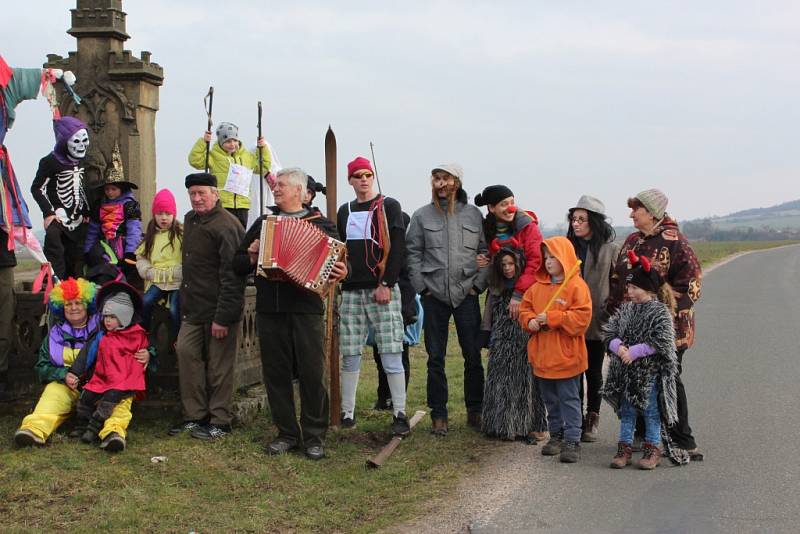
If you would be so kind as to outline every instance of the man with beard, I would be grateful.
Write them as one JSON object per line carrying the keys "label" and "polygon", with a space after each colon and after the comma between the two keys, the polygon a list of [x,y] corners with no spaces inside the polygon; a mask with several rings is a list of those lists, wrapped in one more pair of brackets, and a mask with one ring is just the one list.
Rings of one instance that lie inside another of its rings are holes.
{"label": "man with beard", "polygon": [[488,269],[477,267],[477,255],[486,248],[482,225],[482,217],[477,207],[468,204],[467,195],[462,186],[463,171],[460,165],[451,162],[431,170],[432,202],[416,211],[412,216],[406,238],[407,260],[411,281],[416,291],[423,296],[425,346],[428,356],[427,396],[433,422],[433,434],[444,437],[448,430],[448,387],[444,363],[447,346],[449,319],[453,316],[465,365],[464,393],[469,426],[480,429],[484,382],[484,374],[480,356],[479,336],[481,319],[478,294],[485,289]]}

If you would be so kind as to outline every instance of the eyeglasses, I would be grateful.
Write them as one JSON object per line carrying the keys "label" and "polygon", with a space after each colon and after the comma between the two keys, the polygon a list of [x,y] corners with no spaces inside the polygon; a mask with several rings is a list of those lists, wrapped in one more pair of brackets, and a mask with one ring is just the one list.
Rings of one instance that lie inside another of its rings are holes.
{"label": "eyeglasses", "polygon": [[373,173],[369,172],[367,172],[365,173],[351,176],[351,178],[358,179],[365,178],[369,178],[373,177]]}
{"label": "eyeglasses", "polygon": [[589,221],[587,220],[589,219],[582,217],[578,216],[580,217],[574,217],[570,218],[570,222],[573,223],[582,224]]}

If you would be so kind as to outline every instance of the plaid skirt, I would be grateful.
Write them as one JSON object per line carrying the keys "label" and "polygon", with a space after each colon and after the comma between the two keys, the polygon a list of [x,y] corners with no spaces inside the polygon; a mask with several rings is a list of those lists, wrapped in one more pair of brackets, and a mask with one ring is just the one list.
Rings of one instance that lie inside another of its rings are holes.
{"label": "plaid skirt", "polygon": [[360,354],[366,342],[371,327],[380,354],[402,353],[403,347],[403,323],[401,311],[401,299],[399,287],[395,285],[391,290],[391,298],[389,303],[381,305],[375,302],[373,295],[374,289],[363,289],[343,291],[340,309],[340,353],[347,356]]}

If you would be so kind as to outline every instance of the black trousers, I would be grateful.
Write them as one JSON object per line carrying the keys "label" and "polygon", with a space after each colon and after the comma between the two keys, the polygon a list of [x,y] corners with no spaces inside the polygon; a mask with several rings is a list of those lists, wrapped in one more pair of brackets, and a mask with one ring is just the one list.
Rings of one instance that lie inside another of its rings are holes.
{"label": "black trousers", "polygon": [[[698,448],[689,423],[688,406],[685,388],[682,382],[681,376],[682,372],[682,360],[687,348],[677,350],[678,368],[678,374],[676,378],[677,410],[678,421],[668,429],[670,437],[676,446],[688,450]],[[644,436],[644,423],[642,417],[637,417],[636,430],[636,434],[640,436]]]}
{"label": "black trousers", "polygon": [[[585,339],[588,355],[588,368],[584,375],[586,379],[586,412],[592,412],[599,413],[601,404],[601,398],[600,391],[603,385],[603,377],[602,373],[605,354],[605,348],[602,340],[593,340]],[[583,406],[584,396],[584,389],[583,380],[581,380],[580,389],[581,406]]]}
{"label": "black trousers", "polygon": [[82,275],[83,263],[83,247],[86,237],[86,225],[82,224],[74,231],[68,230],[55,219],[45,231],[45,238],[43,248],[43,252],[50,263],[56,276],[61,280],[65,280],[68,276],[78,277]]}
{"label": "black trousers", "polygon": [[[306,447],[322,444],[328,427],[329,409],[329,400],[325,382],[325,363],[323,342],[324,334],[324,320],[323,315],[290,313],[259,314],[257,316],[257,326],[259,334],[263,375],[273,422],[278,430],[278,438],[293,444],[302,444]],[[300,397],[300,420],[298,425],[294,399],[293,377],[295,373],[299,383]]]}
{"label": "black trousers", "polygon": [[235,216],[239,221],[244,229],[247,230],[247,221],[249,212],[249,208],[225,208],[228,212]]}
{"label": "black trousers", "polygon": [[[391,400],[391,395],[386,374],[383,368],[379,352],[376,345],[373,345],[373,356],[377,367],[378,375],[377,402],[379,406],[386,406],[387,401]],[[404,342],[401,357],[405,375],[405,385],[407,390],[410,377],[409,345]]]}
{"label": "black trousers", "polygon": [[81,393],[76,409],[77,417],[79,421],[88,422],[90,419],[100,427],[110,416],[115,408],[122,400],[133,396],[133,392],[125,390],[108,390],[102,393],[93,392],[85,389]]}

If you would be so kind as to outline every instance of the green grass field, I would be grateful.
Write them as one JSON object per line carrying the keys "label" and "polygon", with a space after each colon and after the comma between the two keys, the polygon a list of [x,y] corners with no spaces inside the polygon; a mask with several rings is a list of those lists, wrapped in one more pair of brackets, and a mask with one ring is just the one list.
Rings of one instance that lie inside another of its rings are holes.
{"label": "green grass field", "polygon": [[799,241],[735,241],[723,242],[709,241],[707,242],[693,242],[692,246],[701,262],[701,266],[706,267],[717,262],[730,255],[742,252],[765,249],[788,245],[797,244]]}
{"label": "green grass field", "polygon": [[[463,402],[463,362],[452,330],[447,365],[450,390],[450,436],[441,440],[430,435],[430,420],[427,416],[381,470],[367,470],[364,462],[389,440],[390,414],[370,410],[375,398],[376,374],[371,355],[364,357],[357,406],[358,428],[329,434],[327,442],[328,459],[314,463],[295,453],[275,458],[263,454],[263,446],[275,433],[266,415],[218,443],[206,443],[184,436],[173,438],[166,437],[167,420],[146,420],[133,416],[127,450],[115,456],[71,440],[59,432],[43,449],[14,450],[10,439],[30,403],[13,414],[0,415],[0,468],[0,531],[21,532],[111,530],[137,532],[307,532],[366,532],[381,529],[435,508],[437,499],[448,496],[461,480],[476,472],[481,458],[491,453],[494,444],[466,426]],[[408,414],[425,407],[426,354],[420,346],[411,350],[412,374],[408,398]],[[704,266],[738,251],[782,245],[787,242],[695,243],[695,248]],[[167,456],[165,463],[151,463],[153,456]],[[538,447],[530,447],[530,453],[536,455]]]}

